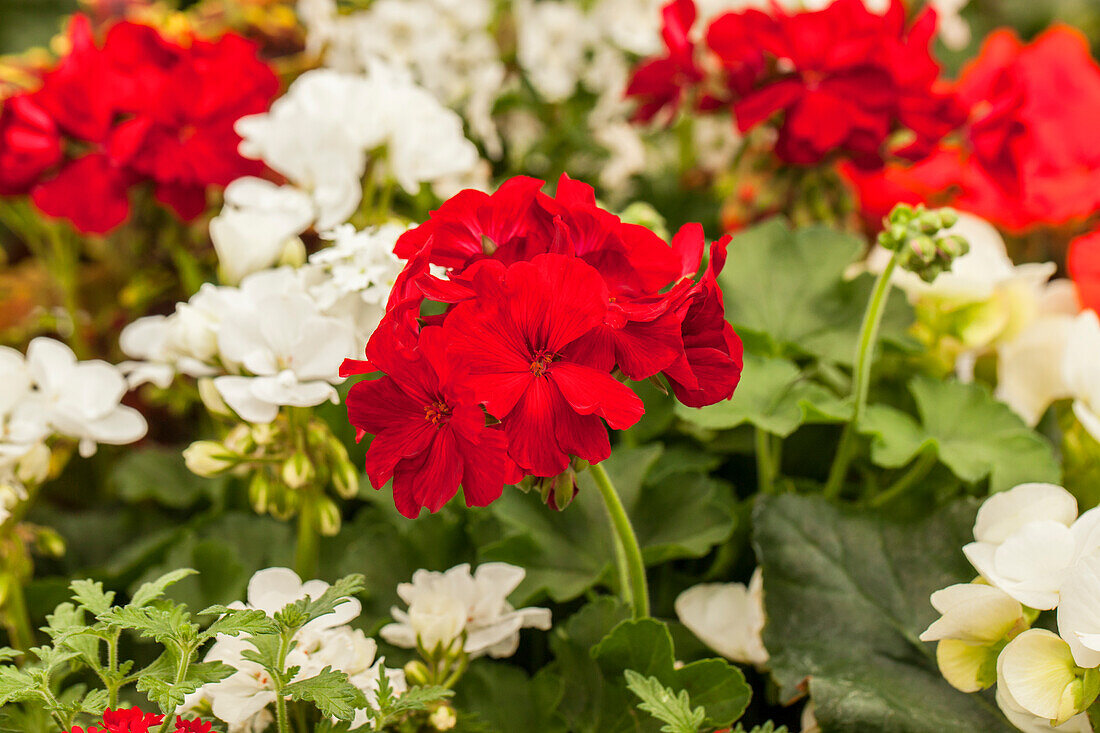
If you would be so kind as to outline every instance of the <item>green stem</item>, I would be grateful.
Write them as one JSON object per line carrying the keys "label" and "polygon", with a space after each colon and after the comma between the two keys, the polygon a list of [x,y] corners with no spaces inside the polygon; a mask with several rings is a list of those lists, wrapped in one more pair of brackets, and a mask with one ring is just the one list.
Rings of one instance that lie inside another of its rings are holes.
{"label": "green stem", "polygon": [[872,295],[864,315],[856,354],[854,378],[854,402],[852,419],[845,425],[824,491],[826,498],[835,498],[839,496],[857,445],[857,429],[865,409],[870,385],[871,368],[873,363],[874,348],[890,288],[892,275],[898,263],[898,256],[896,251],[876,281]]}
{"label": "green stem", "polygon": [[278,653],[278,674],[273,676],[273,681],[275,685],[276,703],[276,717],[277,733],[290,733],[286,699],[283,692],[282,675],[285,671],[286,657],[289,651],[291,638],[287,633],[283,632]]}
{"label": "green stem", "polygon": [[34,645],[34,634],[27,609],[22,585],[18,578],[11,577],[9,591],[3,607],[4,618],[11,646],[21,652],[26,652]]}
{"label": "green stem", "polygon": [[754,430],[756,464],[758,477],[758,489],[760,493],[767,494],[775,493],[775,479],[778,471],[776,457],[772,455],[772,444],[771,435],[757,426]]}
{"label": "green stem", "polygon": [[613,530],[624,550],[626,556],[627,576],[621,579],[624,585],[629,584],[634,619],[649,617],[649,601],[645,565],[640,547],[626,511],[610,478],[601,464],[595,464],[590,467],[595,482],[601,494],[610,517]]}
{"label": "green stem", "polygon": [[312,490],[303,497],[298,517],[298,526],[295,559],[295,570],[303,581],[316,577],[319,563],[319,540],[315,522],[316,507]]}
{"label": "green stem", "polygon": [[937,460],[935,450],[925,450],[911,465],[909,469],[891,486],[882,492],[872,497],[868,502],[871,507],[880,507],[890,502],[903,494],[927,475],[936,464]]}
{"label": "green stem", "polygon": [[[630,586],[628,582],[630,575],[629,567],[626,552],[622,542],[617,533],[613,533],[613,545],[616,563],[617,573],[616,577],[619,595],[625,604],[629,605],[632,600],[632,595]],[[613,521],[609,514],[609,520]]]}
{"label": "green stem", "polygon": [[[193,652],[192,648],[183,647],[178,650],[180,654],[180,661],[175,680],[174,686],[178,687],[183,684],[187,674]],[[164,711],[165,717],[164,721],[159,729],[158,733],[167,733],[172,724],[175,717],[175,708]]]}
{"label": "green stem", "polygon": [[111,674],[112,680],[107,684],[109,699],[108,707],[112,709],[116,708],[118,703],[119,685],[114,677],[118,670],[118,644],[121,632],[121,629],[117,629],[108,641],[108,669]]}

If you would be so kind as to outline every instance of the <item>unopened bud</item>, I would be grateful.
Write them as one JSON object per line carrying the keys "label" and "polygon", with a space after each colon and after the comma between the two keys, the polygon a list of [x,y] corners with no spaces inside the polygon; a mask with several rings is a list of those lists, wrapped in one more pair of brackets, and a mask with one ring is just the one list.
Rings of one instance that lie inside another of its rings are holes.
{"label": "unopened bud", "polygon": [[66,543],[59,533],[50,528],[44,527],[37,527],[34,536],[35,547],[39,554],[49,557],[59,558],[65,554],[66,548]]}
{"label": "unopened bud", "polygon": [[316,510],[317,528],[322,535],[329,537],[336,536],[340,531],[342,520],[340,509],[332,500],[326,497],[320,497],[316,502]]}
{"label": "unopened bud", "polygon": [[415,686],[422,686],[427,684],[429,679],[429,673],[425,664],[422,661],[414,660],[407,663],[404,667],[404,671],[407,681]]}
{"label": "unopened bud", "polygon": [[231,470],[238,462],[238,457],[226,449],[222,444],[215,441],[196,441],[183,451],[183,455],[187,468],[197,475],[205,477],[213,477]]}
{"label": "unopened bud", "polygon": [[252,436],[252,432],[248,424],[241,424],[234,427],[226,436],[222,442],[226,449],[239,456],[246,455],[255,449],[256,444]]}
{"label": "unopened bud", "polygon": [[282,464],[281,477],[286,486],[295,490],[303,488],[312,482],[316,476],[315,468],[307,455],[301,451],[297,451]]}
{"label": "unopened bud", "polygon": [[912,254],[920,263],[926,264],[930,263],[936,258],[938,251],[935,240],[928,236],[919,236],[912,239],[909,243],[909,247]]}
{"label": "unopened bud", "polygon": [[41,484],[49,477],[51,463],[51,450],[43,443],[37,443],[23,456],[19,460],[15,471],[17,479],[24,484],[31,485]]}
{"label": "unopened bud", "polygon": [[429,717],[430,724],[438,731],[448,731],[455,727],[457,723],[457,717],[454,711],[450,706],[442,705],[433,712]]}
{"label": "unopened bud", "polygon": [[278,263],[280,266],[300,267],[307,261],[307,252],[304,242],[298,237],[294,237],[285,241]]}
{"label": "unopened bud", "polygon": [[198,380],[198,389],[200,398],[207,410],[213,414],[225,417],[232,417],[233,413],[220,394],[214,384],[213,379],[209,378],[203,378]]}
{"label": "unopened bud", "polygon": [[358,496],[359,486],[359,476],[357,468],[351,462],[344,450],[342,458],[333,457],[333,464],[331,468],[333,485],[338,495],[343,498],[350,499]]}
{"label": "unopened bud", "polygon": [[900,223],[903,227],[908,225],[913,219],[915,212],[911,205],[904,203],[898,203],[891,211],[887,218],[887,223],[892,225]]}
{"label": "unopened bud", "polygon": [[253,475],[249,483],[249,500],[255,512],[259,514],[263,514],[267,512],[273,490],[272,484],[265,471],[256,471]]}
{"label": "unopened bud", "polygon": [[277,432],[273,424],[255,424],[249,426],[252,440],[259,446],[264,446],[269,444],[276,438]]}
{"label": "unopened bud", "polygon": [[965,238],[957,235],[949,235],[939,239],[939,247],[947,257],[953,260],[966,255],[970,249],[969,244]]}
{"label": "unopened bud", "polygon": [[274,517],[281,520],[286,520],[295,515],[301,504],[301,494],[297,491],[289,490],[284,486],[273,483],[266,510]]}

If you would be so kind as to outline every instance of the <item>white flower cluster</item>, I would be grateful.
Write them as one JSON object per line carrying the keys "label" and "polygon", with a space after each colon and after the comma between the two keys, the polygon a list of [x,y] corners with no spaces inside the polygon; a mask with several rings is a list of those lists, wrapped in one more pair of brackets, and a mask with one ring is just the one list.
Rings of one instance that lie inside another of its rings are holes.
{"label": "white flower cluster", "polygon": [[[944,677],[958,688],[971,693],[997,682],[997,700],[1007,717],[1022,730],[1092,731],[1084,712],[1100,690],[1100,508],[1078,515],[1076,499],[1061,487],[1048,484],[1024,484],[986,499],[978,513],[974,527],[975,540],[962,549],[982,578],[978,582],[951,586],[932,595],[932,605],[943,615],[920,636],[923,641],[939,641],[937,656]],[[1041,611],[1057,609],[1057,634],[1040,628],[1029,628]]]}
{"label": "white flower cluster", "polygon": [[[314,677],[327,667],[347,674],[351,683],[363,692],[371,704],[375,704],[380,676],[384,672],[394,693],[404,693],[407,687],[403,672],[383,668],[383,658],[377,658],[377,642],[347,625],[361,613],[361,605],[355,598],[347,598],[334,612],[318,618],[304,626],[294,637],[295,645],[286,658],[286,666],[300,668],[293,681]],[[201,687],[184,702],[184,712],[207,706],[216,718],[228,724],[229,733],[261,733],[274,721],[269,707],[277,698],[266,672],[260,665],[245,658],[243,652],[252,648],[246,634],[237,637],[219,636],[205,657],[206,662],[219,661],[238,670],[224,680]],[[258,609],[271,616],[289,604],[305,598],[319,598],[330,586],[321,580],[302,581],[293,571],[285,568],[269,568],[256,573],[248,583],[247,604],[237,602],[228,607],[238,609]],[[352,729],[368,723],[367,710],[357,710]]]}
{"label": "white flower cluster", "polygon": [[100,360],[80,362],[67,346],[57,340],[41,337],[30,342],[26,355],[7,347],[0,347],[0,523],[6,520],[14,503],[24,497],[25,484],[42,482],[47,474],[51,457],[46,441],[53,435],[77,441],[81,456],[91,456],[99,443],[118,445],[131,443],[142,438],[147,432],[147,423],[138,411],[120,403],[127,390],[126,380],[117,367]]}
{"label": "white flower cluster", "polygon": [[383,627],[380,634],[383,639],[396,646],[407,648],[421,647],[430,653],[437,649],[459,651],[451,647],[461,639],[461,649],[472,658],[488,655],[497,658],[512,656],[518,647],[520,628],[531,627],[546,630],[551,627],[551,611],[544,608],[514,609],[506,599],[525,577],[524,569],[505,563],[482,563],[472,575],[469,564],[461,564],[445,572],[419,570],[413,575],[412,582],[398,585],[398,595],[407,603],[407,610],[391,609],[395,622]]}
{"label": "white flower cluster", "polygon": [[675,601],[675,611],[681,622],[709,647],[731,661],[762,667],[768,663],[769,655],[763,643],[762,634],[765,623],[762,573],[758,567],[753,574],[747,587],[740,583],[710,583],[697,585],[681,593]]}
{"label": "white flower cluster", "polygon": [[462,113],[474,134],[494,156],[499,155],[499,141],[491,113],[505,81],[505,68],[497,43],[489,29],[494,12],[492,0],[375,0],[366,9],[352,13],[339,12],[337,0],[298,0],[298,11],[307,29],[307,45],[314,54],[323,55],[327,66],[345,72],[369,70],[379,59],[394,68],[406,70],[414,80],[444,104]]}
{"label": "white flower cluster", "polygon": [[239,178],[226,188],[224,209],[211,221],[210,234],[220,261],[223,281],[233,285],[249,274],[275,265],[301,233],[312,227],[322,232],[345,223],[362,203],[365,176],[369,185],[385,185],[390,178],[412,195],[418,192],[422,182],[440,186],[450,193],[455,181],[480,175],[478,149],[464,136],[462,119],[403,74],[377,61],[364,73],[344,73],[329,69],[312,70],[299,77],[267,113],[240,118],[236,126],[243,139],[240,148],[242,155],[260,160],[290,181],[282,186],[257,178]]}

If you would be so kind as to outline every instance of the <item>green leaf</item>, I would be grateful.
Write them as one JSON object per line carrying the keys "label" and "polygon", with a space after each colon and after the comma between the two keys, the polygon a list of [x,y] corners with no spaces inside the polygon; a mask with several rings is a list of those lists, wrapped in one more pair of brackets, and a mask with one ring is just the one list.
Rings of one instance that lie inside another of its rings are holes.
{"label": "green leaf", "polygon": [[738,668],[721,659],[704,659],[676,668],[672,638],[667,625],[653,618],[621,622],[592,650],[592,654],[607,675],[619,679],[627,669],[655,678],[662,684],[673,689],[686,691],[693,703],[705,709],[707,722],[717,727],[729,726],[744,713],[751,696],[751,689]]}
{"label": "green leaf", "polygon": [[129,605],[135,608],[140,608],[162,597],[168,587],[191,575],[195,575],[197,571],[190,568],[182,568],[169,572],[150,582],[144,583],[134,594]]}
{"label": "green leaf", "polygon": [[637,706],[666,724],[660,729],[665,733],[697,733],[707,717],[703,708],[692,708],[690,699],[686,691],[681,690],[678,694],[666,687],[654,676],[645,677],[632,670],[626,670],[624,674],[627,681],[627,687],[643,701]]}
{"label": "green leaf", "polygon": [[351,574],[339,579],[325,590],[323,594],[316,599],[305,599],[298,602],[303,610],[306,618],[306,623],[335,611],[335,609],[349,599],[365,589],[365,577],[360,574]]}
{"label": "green leaf", "polygon": [[173,607],[166,609],[151,607],[135,607],[131,605],[126,607],[114,608],[98,618],[106,624],[134,631],[145,637],[154,639],[162,644],[179,644],[188,642],[195,637],[198,627],[190,622],[189,614],[181,607]]}
{"label": "green leaf", "polygon": [[13,702],[30,701],[42,699],[42,695],[37,688],[37,680],[29,674],[11,666],[2,666],[0,670],[0,706]]}
{"label": "green leaf", "polygon": [[876,513],[837,508],[820,497],[786,495],[759,498],[754,520],[756,546],[763,573],[767,622],[763,639],[771,655],[770,666],[784,701],[804,695],[806,680],[822,731],[914,733],[998,733],[1012,730],[988,697],[961,693],[946,683],[937,668],[933,645],[920,642],[918,636],[937,615],[927,599],[934,590],[972,579],[974,574],[960,548],[969,541],[976,508],[972,502],[958,502],[918,522],[896,523]]}
{"label": "green leaf", "polygon": [[[793,231],[781,220],[775,219],[736,235],[728,248],[728,264],[718,278],[723,290],[726,316],[744,340],[748,351],[776,356],[815,356],[830,362],[852,364],[862,318],[875,279],[867,274],[846,281],[845,270],[864,254],[866,246],[860,239],[821,226]],[[903,294],[894,291],[888,301],[880,332],[882,338],[898,344],[912,344],[906,332],[914,318]]]}
{"label": "green leaf", "polygon": [[218,682],[230,676],[236,671],[233,667],[218,661],[189,664],[186,675],[182,681],[176,682],[179,659],[173,652],[168,651],[138,675],[136,689],[146,694],[148,698],[159,706],[162,712],[166,714],[181,705],[186,697],[204,685]]}
{"label": "green leaf", "polygon": [[354,719],[356,708],[365,708],[369,704],[363,692],[351,684],[346,673],[333,670],[327,666],[315,676],[293,682],[285,687],[285,693],[294,700],[309,702],[316,706],[326,717],[333,717],[346,721]]}
{"label": "green leaf", "polygon": [[746,730],[740,722],[731,733],[789,733],[787,726],[776,726],[773,721],[769,720],[763,724],[754,726],[750,729]]}
{"label": "green leaf", "polygon": [[256,609],[230,609],[224,606],[214,606],[202,611],[199,615],[221,614],[220,618],[210,625],[203,633],[205,638],[211,638],[219,634],[234,636],[241,634],[253,635],[278,633],[279,625],[263,611]]}
{"label": "green leaf", "polygon": [[[526,577],[516,592],[517,599],[530,600],[545,592],[558,603],[574,598],[611,575],[614,556],[606,509],[589,473],[579,475],[579,494],[563,512],[554,512],[544,505],[538,496],[509,490],[490,508],[506,529],[505,538],[482,548],[481,561],[507,561],[526,568]],[[679,558],[703,556],[713,547],[729,538],[736,522],[731,492],[727,485],[697,470],[677,470],[662,462],[662,445],[653,444],[639,448],[616,451],[604,464],[633,523],[646,563],[652,565]],[[683,452],[675,452],[674,458],[680,462]]]}
{"label": "green leaf", "polygon": [[804,377],[796,364],[788,359],[745,353],[741,381],[732,399],[701,408],[688,407],[678,403],[675,409],[677,416],[699,427],[710,429],[729,429],[748,423],[781,437],[787,437],[801,425],[807,423],[842,422],[849,419],[852,411],[849,403],[838,398],[824,387]]}
{"label": "green leaf", "polygon": [[215,495],[225,487],[225,479],[209,479],[200,477],[189,471],[179,450],[160,448],[147,448],[126,452],[112,468],[108,479],[123,500],[131,503],[148,500],[175,509],[185,509],[193,506],[204,497]]}
{"label": "green leaf", "polygon": [[76,603],[94,616],[104,613],[112,606],[115,596],[114,591],[104,591],[101,582],[85,579],[83,580],[74,580],[70,585],[73,594],[73,598]]}
{"label": "green leaf", "polygon": [[960,479],[974,483],[990,477],[990,492],[1001,491],[1029,481],[1059,483],[1061,472],[1049,441],[1032,430],[1006,405],[996,400],[984,385],[937,380],[921,376],[910,381],[909,388],[916,402],[920,423],[901,411],[882,405],[869,406],[861,426],[861,432],[872,436],[872,460],[879,465],[891,468],[903,467],[925,448],[935,450],[944,464]]}
{"label": "green leaf", "polygon": [[441,701],[453,696],[453,691],[438,685],[418,686],[409,688],[406,692],[395,698],[388,707],[387,711],[390,716],[399,716],[409,712],[424,710],[431,704]]}
{"label": "green leaf", "polygon": [[539,731],[543,733],[566,733],[565,724],[556,711],[565,689],[562,678],[544,671],[530,679],[522,669],[509,664],[480,659],[473,662],[456,688],[455,706],[460,710],[474,714],[487,730],[497,733],[510,733],[514,731]]}

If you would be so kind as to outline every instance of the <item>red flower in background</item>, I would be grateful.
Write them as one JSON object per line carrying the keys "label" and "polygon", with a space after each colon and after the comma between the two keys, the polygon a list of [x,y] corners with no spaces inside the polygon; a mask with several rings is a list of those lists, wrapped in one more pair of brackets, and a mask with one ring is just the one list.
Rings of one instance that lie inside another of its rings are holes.
{"label": "red flower in background", "polygon": [[1100,138],[1095,133],[1095,120],[1100,111],[1100,68],[1089,54],[1087,41],[1079,32],[1057,25],[1026,45],[1010,31],[997,31],[987,38],[978,57],[964,68],[957,83],[957,97],[971,110],[961,140],[940,145],[928,158],[913,166],[890,166],[880,175],[852,175],[868,219],[883,217],[897,201],[949,204],[978,215],[1007,230],[1019,233],[1043,225],[1060,225],[1086,218],[1100,208]]}
{"label": "red flower in background", "polygon": [[1069,275],[1075,284],[1081,306],[1100,312],[1100,230],[1074,239],[1070,242],[1067,254],[1067,267]]}
{"label": "red flower in background", "polygon": [[625,93],[638,99],[639,105],[632,118],[638,121],[647,122],[663,111],[671,116],[675,114],[692,88],[703,79],[703,74],[695,61],[695,47],[689,35],[698,15],[693,0],[674,0],[662,9],[663,23],[661,33],[666,49],[666,55],[643,62],[634,72]]}
{"label": "red flower in background", "polygon": [[[81,232],[106,233],[125,221],[130,212],[129,191],[135,184],[152,182],[156,198],[188,221],[205,209],[207,187],[262,171],[262,164],[242,158],[236,150],[240,140],[232,126],[239,117],[264,111],[278,90],[278,78],[258,56],[254,44],[230,33],[214,43],[190,38],[185,46],[163,38],[153,28],[125,21],[112,26],[102,47],[96,45],[87,17],[76,15],[68,28],[71,51],[43,78],[41,88],[4,102],[22,125],[9,132],[8,112],[0,116],[0,162],[17,161],[11,172],[0,172],[0,193],[30,193],[35,204],[48,215],[69,220]],[[61,156],[62,139],[50,143],[51,129],[67,138],[70,157]],[[29,119],[39,134],[29,136],[25,131]]]}
{"label": "red flower in background", "polygon": [[[382,371],[383,378],[353,386],[348,399],[349,420],[363,433],[376,434],[367,457],[368,474],[377,489],[393,476],[396,506],[407,516],[415,516],[423,505],[435,512],[463,486],[468,505],[485,505],[499,496],[504,483],[515,483],[525,476],[554,477],[566,471],[574,457],[598,463],[611,453],[607,427],[618,430],[633,426],[645,411],[641,400],[616,375],[640,381],[665,373],[676,395],[689,406],[709,404],[730,397],[741,372],[741,345],[725,318],[717,275],[725,261],[725,240],[713,246],[709,268],[698,273],[706,240],[700,225],[686,225],[668,244],[644,227],[626,223],[597,205],[592,188],[563,176],[553,198],[541,192],[543,181],[521,177],[507,181],[493,195],[464,190],[442,205],[425,223],[400,237],[394,252],[408,261],[391,294],[386,316],[366,350],[367,361],[346,361],[347,374]],[[428,265],[447,268],[446,279],[432,275]],[[422,316],[425,299],[442,305]],[[480,465],[482,474],[467,474]]]}
{"label": "red flower in background", "polygon": [[4,101],[0,110],[0,195],[26,194],[46,171],[58,164],[62,157],[61,137],[56,124],[49,114],[29,94]]}
{"label": "red flower in background", "polygon": [[716,19],[707,31],[707,43],[728,70],[734,117],[743,133],[783,112],[776,152],[787,163],[803,166],[815,165],[836,152],[844,155],[863,168],[881,166],[888,137],[900,128],[908,128],[916,138],[907,148],[893,152],[902,155],[921,155],[962,121],[950,95],[936,88],[940,68],[928,50],[936,22],[934,10],[925,10],[908,29],[905,24],[905,8],[900,0],[893,0],[885,14],[870,12],[861,0],[838,0],[820,11],[787,13],[777,7],[772,15],[755,10],[726,14]]}
{"label": "red flower in background", "polygon": [[[843,155],[862,168],[879,168],[887,154],[911,158],[920,158],[965,118],[952,97],[938,82],[940,67],[928,50],[936,22],[935,12],[928,8],[907,28],[902,0],[892,0],[885,14],[870,12],[861,0],[838,0],[820,11],[786,12],[776,4],[769,13],[753,9],[726,13],[712,21],[705,35],[706,61],[696,61],[696,47],[688,37],[696,16],[693,0],[676,0],[664,8],[664,36],[669,52],[638,67],[626,93],[639,101],[635,118],[646,122],[662,111],[674,115],[688,91],[697,93],[699,110],[713,109],[728,102],[742,133],[774,120],[778,126],[777,155],[789,165],[814,166],[834,155]],[[903,129],[909,132],[909,142],[902,148],[890,149],[889,138]]]}

